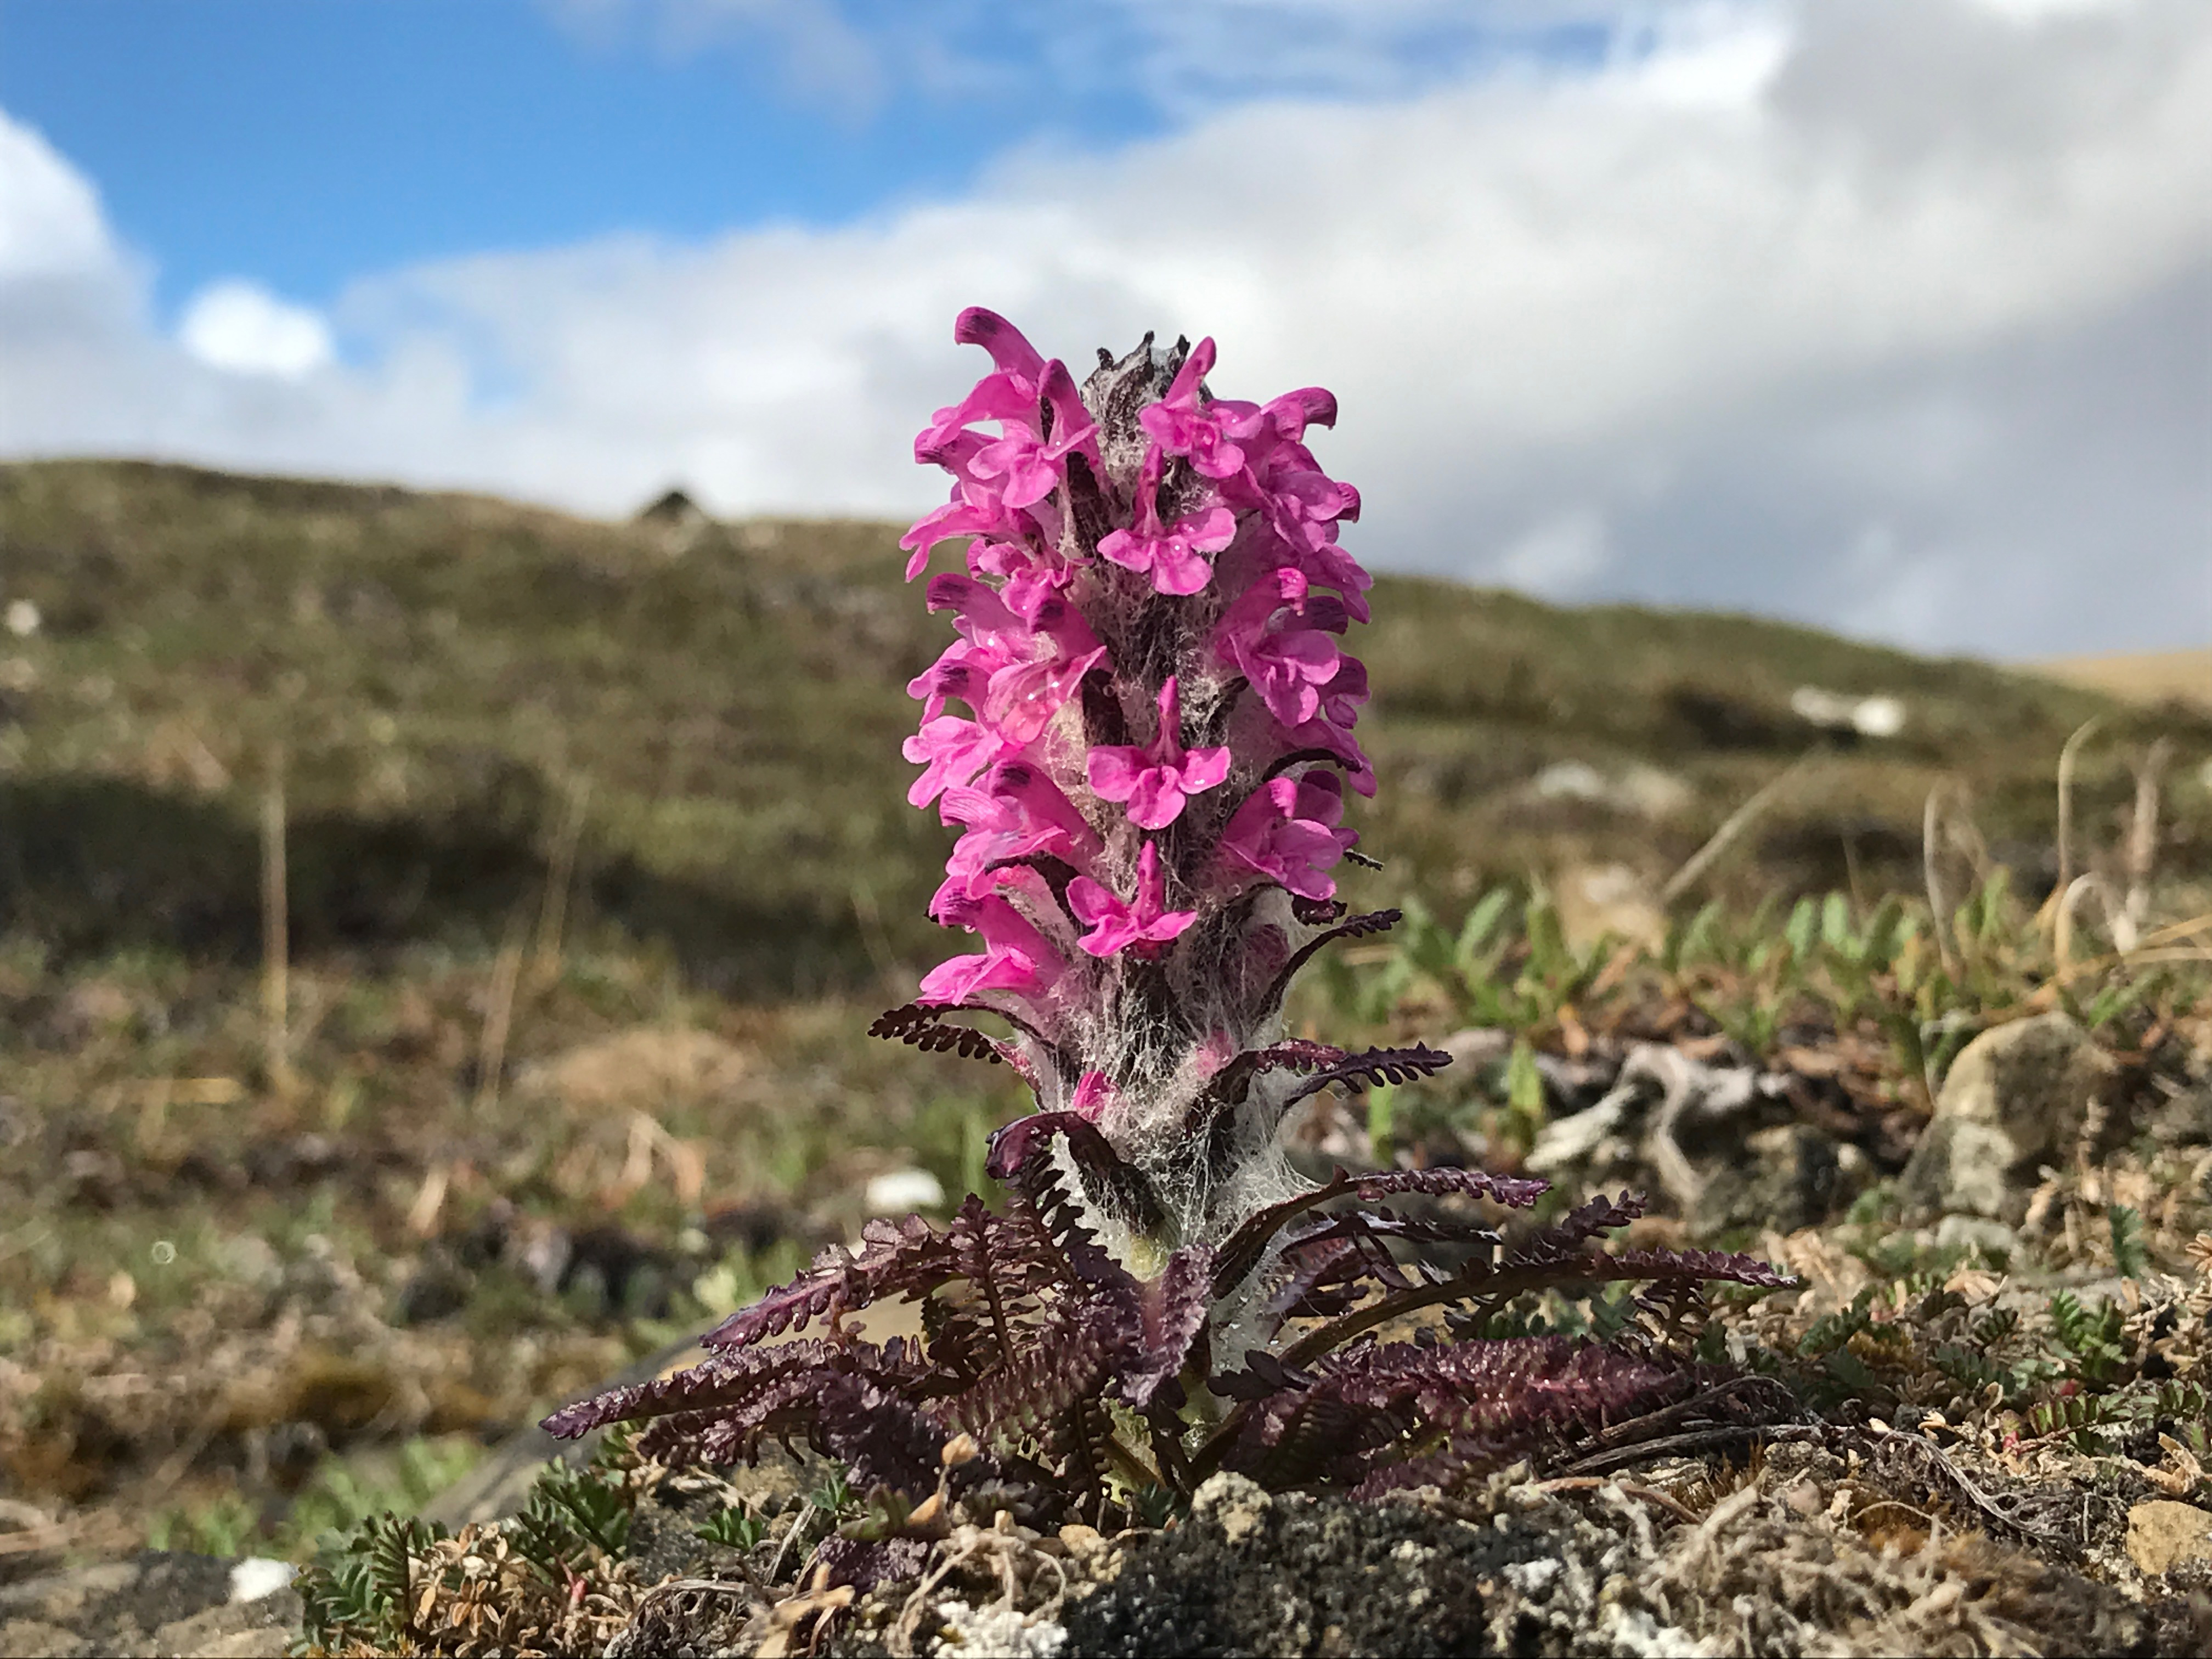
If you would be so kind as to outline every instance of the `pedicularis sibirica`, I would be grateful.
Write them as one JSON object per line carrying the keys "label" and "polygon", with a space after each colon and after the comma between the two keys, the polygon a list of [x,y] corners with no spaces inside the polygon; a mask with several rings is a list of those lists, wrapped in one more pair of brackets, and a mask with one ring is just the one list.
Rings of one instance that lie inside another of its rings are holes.
{"label": "pedicularis sibirica", "polygon": [[[1346,789],[1371,795],[1376,775],[1352,733],[1369,684],[1340,638],[1368,613],[1369,575],[1337,541],[1360,498],[1323,471],[1306,441],[1336,416],[1331,395],[1310,387],[1256,404],[1213,395],[1214,342],[1099,356],[1082,385],[995,313],[968,310],[955,337],[988,350],[994,368],[919,435],[915,454],[953,476],[951,497],[904,538],[913,580],[945,541],[966,538],[965,572],[931,576],[927,603],[952,616],[954,642],[909,688],[923,709],[905,756],[922,769],[908,796],[960,830],[931,911],[981,945],[937,967],[873,1034],[1010,1065],[1040,1109],[998,1133],[988,1168],[1007,1189],[1001,1211],[970,1195],[947,1227],[881,1221],[705,1338],[714,1357],[672,1379],[606,1394],[548,1419],[562,1434],[620,1419],[656,1418],[639,1444],[671,1457],[749,1458],[765,1436],[803,1435],[852,1466],[860,1488],[1016,1491],[1036,1510],[1099,1515],[1152,1486],[1173,1494],[1225,1467],[1282,1486],[1449,1484],[1517,1456],[1588,1446],[1629,1420],[1745,1413],[1759,1389],[1659,1343],[1498,1334],[1508,1304],[1537,1290],[1585,1297],[1605,1284],[1644,1281],[1670,1308],[1713,1279],[1768,1287],[1788,1281],[1743,1256],[1600,1248],[1642,1202],[1600,1197],[1508,1245],[1492,1216],[1536,1202],[1544,1183],[1461,1169],[1398,1170],[1302,1181],[1282,1151],[1285,1115],[1322,1088],[1406,1080],[1449,1061],[1422,1045],[1356,1053],[1284,1034],[1279,1008],[1293,975],[1324,944],[1389,927],[1395,911],[1348,915],[1334,877],[1358,839],[1342,823]],[[921,1338],[869,1342],[843,1316],[894,1296],[921,1303]],[[1004,1023],[1004,1036],[954,1020],[958,1014]],[[763,1346],[820,1320],[820,1334]],[[860,1577],[884,1563],[848,1550]]]}

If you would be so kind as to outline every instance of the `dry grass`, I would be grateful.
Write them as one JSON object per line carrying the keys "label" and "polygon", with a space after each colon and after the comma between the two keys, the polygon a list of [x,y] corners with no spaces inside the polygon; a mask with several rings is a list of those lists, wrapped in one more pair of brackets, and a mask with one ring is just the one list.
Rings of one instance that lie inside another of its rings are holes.
{"label": "dry grass", "polygon": [[2195,649],[2057,659],[2031,664],[2032,670],[2059,682],[2145,705],[2170,702],[2212,710],[2212,647]]}

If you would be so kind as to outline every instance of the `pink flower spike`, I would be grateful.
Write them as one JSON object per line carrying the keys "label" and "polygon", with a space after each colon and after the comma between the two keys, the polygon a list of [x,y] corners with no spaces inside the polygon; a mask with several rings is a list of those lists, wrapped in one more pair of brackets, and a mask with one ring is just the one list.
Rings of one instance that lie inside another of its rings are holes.
{"label": "pink flower spike", "polygon": [[1126,902],[1097,881],[1081,876],[1068,884],[1066,902],[1072,914],[1091,930],[1079,941],[1084,951],[1103,959],[1133,946],[1139,956],[1155,955],[1158,947],[1174,940],[1196,920],[1196,911],[1170,912],[1164,908],[1164,884],[1157,844],[1147,841],[1138,861],[1135,899]]}
{"label": "pink flower spike", "polygon": [[1164,829],[1181,814],[1188,797],[1214,787],[1227,777],[1232,757],[1227,746],[1186,750],[1181,743],[1177,679],[1171,676],[1163,684],[1158,697],[1157,732],[1150,746],[1098,745],[1087,757],[1087,776],[1093,790],[1103,799],[1128,803],[1130,821],[1145,830]]}

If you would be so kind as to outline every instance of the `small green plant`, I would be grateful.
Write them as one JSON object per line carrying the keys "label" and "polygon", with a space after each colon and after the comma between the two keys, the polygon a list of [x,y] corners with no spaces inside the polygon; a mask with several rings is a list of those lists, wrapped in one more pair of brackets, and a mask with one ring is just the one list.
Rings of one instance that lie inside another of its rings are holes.
{"label": "small green plant", "polygon": [[2111,1242],[2117,1270],[2123,1278],[2141,1280],[2149,1271],[2149,1260],[2144,1236],[2144,1223],[2139,1212],[2132,1206],[2115,1204],[2107,1207],[2107,1218]]}
{"label": "small green plant", "polygon": [[331,1538],[314,1562],[295,1582],[302,1601],[304,1644],[310,1650],[397,1652],[411,1650],[412,1559],[444,1534],[442,1528],[386,1513],[365,1517],[346,1534]]}
{"label": "small green plant", "polygon": [[258,1507],[240,1494],[231,1491],[192,1508],[173,1508],[158,1514],[148,1529],[148,1546],[154,1550],[175,1550],[216,1556],[234,1556],[245,1553],[260,1529]]}
{"label": "small green plant", "polygon": [[2131,1363],[2122,1346],[2124,1317],[2116,1302],[2103,1303],[2094,1311],[2086,1309],[2072,1291],[2062,1290],[2051,1296],[2048,1307],[2055,1337],[2066,1355],[2067,1375],[2081,1382],[2100,1387],[2117,1381]]}
{"label": "small green plant", "polygon": [[743,1506],[732,1506],[720,1510],[694,1529],[697,1535],[709,1543],[744,1552],[753,1551],[768,1534],[768,1522]]}
{"label": "small green plant", "polygon": [[814,1508],[834,1519],[842,1517],[854,1506],[855,1499],[850,1486],[848,1472],[843,1466],[833,1464],[825,1473],[820,1483],[807,1494],[807,1500]]}
{"label": "small green plant", "polygon": [[555,1583],[564,1583],[597,1556],[620,1558],[628,1541],[634,1495],[621,1477],[606,1474],[602,1464],[578,1470],[557,1462],[549,1466],[532,1490],[524,1510],[513,1522],[515,1549]]}
{"label": "small green plant", "polygon": [[454,1437],[441,1439],[417,1437],[401,1446],[395,1467],[386,1475],[356,1460],[329,1459],[301,1492],[274,1535],[274,1546],[281,1553],[295,1557],[330,1534],[344,1534],[368,1516],[387,1511],[410,1515],[471,1468],[481,1455],[477,1444]]}

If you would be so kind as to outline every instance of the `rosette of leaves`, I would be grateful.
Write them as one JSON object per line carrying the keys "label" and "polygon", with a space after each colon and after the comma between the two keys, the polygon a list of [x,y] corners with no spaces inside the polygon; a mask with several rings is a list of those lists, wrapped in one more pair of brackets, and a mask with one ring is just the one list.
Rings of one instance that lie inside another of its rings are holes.
{"label": "rosette of leaves", "polygon": [[[1389,1203],[1453,1195],[1517,1208],[1534,1202],[1545,1183],[1458,1169],[1348,1174],[1254,1214],[1221,1245],[1183,1246],[1154,1274],[1142,1278],[1107,1253],[1078,1218],[1054,1143],[1097,1183],[1133,1183],[1136,1173],[1073,1114],[1036,1114],[1000,1132],[990,1167],[1008,1189],[1003,1212],[971,1195],[942,1231],[917,1218],[872,1223],[856,1251],[831,1247],[808,1271],[709,1332],[706,1362],[671,1376],[611,1391],[547,1419],[553,1433],[574,1437],[605,1423],[645,1421],[636,1449],[668,1462],[750,1461],[769,1441],[804,1441],[850,1468],[855,1486],[920,1497],[935,1487],[948,1442],[964,1433],[981,1451],[951,1472],[955,1494],[986,1485],[1011,1491],[1043,1514],[1095,1516],[1151,1489],[1186,1495],[1216,1469],[1237,1470],[1273,1487],[1320,1486],[1371,1494],[1413,1485],[1453,1486],[1527,1455],[1570,1455],[1605,1429],[1691,1399],[1719,1373],[1658,1348],[1481,1334],[1492,1315],[1534,1291],[1583,1296],[1622,1281],[1670,1291],[1719,1280],[1771,1288],[1790,1282],[1762,1262],[1723,1253],[1602,1249],[1602,1238],[1642,1213],[1634,1195],[1595,1200],[1509,1245],[1483,1218]],[[875,1343],[845,1328],[848,1315],[899,1297],[920,1303],[923,1335]],[[1449,1335],[1430,1325],[1392,1340],[1431,1309],[1453,1311]],[[1417,1254],[1423,1246],[1449,1247],[1456,1265],[1441,1267]],[[1267,1292],[1255,1303],[1249,1282],[1266,1268]]]}

